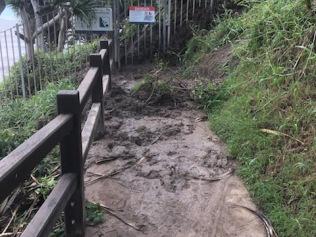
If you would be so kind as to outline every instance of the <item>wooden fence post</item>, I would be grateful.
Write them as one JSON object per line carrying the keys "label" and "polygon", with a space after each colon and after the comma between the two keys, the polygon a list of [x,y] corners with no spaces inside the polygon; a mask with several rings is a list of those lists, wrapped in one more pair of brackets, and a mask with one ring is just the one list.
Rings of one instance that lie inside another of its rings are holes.
{"label": "wooden fence post", "polygon": [[85,207],[83,171],[84,166],[83,162],[81,132],[81,114],[79,96],[79,92],[74,90],[75,91],[62,91],[57,94],[57,102],[58,114],[73,114],[73,128],[71,133],[63,138],[60,144],[61,162],[61,169],[63,174],[70,173],[74,173],[77,175],[78,185],[75,192],[66,206],[65,211],[65,237],[84,237],[85,233]]}
{"label": "wooden fence post", "polygon": [[109,90],[111,90],[112,80],[111,69],[110,64],[110,60],[111,50],[109,46],[109,44],[107,40],[103,40],[101,41],[100,42],[100,48],[102,49],[106,49],[107,51],[104,61],[102,67],[103,65],[103,75],[109,75]]}
{"label": "wooden fence post", "polygon": [[92,103],[100,103],[101,105],[101,109],[100,118],[97,131],[96,137],[97,139],[103,136],[105,131],[104,124],[104,110],[103,91],[103,73],[104,75],[103,68],[103,64],[102,59],[100,54],[90,54],[90,67],[97,67],[99,68],[99,72],[97,76],[95,84],[92,90]]}

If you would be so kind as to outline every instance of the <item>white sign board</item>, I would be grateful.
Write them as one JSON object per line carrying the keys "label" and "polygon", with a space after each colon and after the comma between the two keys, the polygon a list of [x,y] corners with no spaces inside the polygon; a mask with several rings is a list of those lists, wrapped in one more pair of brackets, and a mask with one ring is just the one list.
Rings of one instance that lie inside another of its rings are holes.
{"label": "white sign board", "polygon": [[129,9],[129,22],[132,23],[148,24],[152,24],[155,23],[155,7],[151,6],[146,7],[142,6],[130,6]]}
{"label": "white sign board", "polygon": [[78,32],[98,32],[100,33],[109,31],[113,31],[113,22],[112,9],[110,8],[96,8],[95,10],[96,14],[95,18],[92,20],[90,24],[87,23],[78,18],[75,19],[75,30]]}

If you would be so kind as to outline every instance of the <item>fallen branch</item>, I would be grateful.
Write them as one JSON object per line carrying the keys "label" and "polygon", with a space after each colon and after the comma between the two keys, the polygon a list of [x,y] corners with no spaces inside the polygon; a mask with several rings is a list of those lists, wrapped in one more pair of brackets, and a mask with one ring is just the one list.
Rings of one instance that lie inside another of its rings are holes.
{"label": "fallen branch", "polygon": [[120,158],[121,157],[117,157],[114,156],[110,157],[109,157],[102,159],[96,161],[96,164],[101,164],[116,160]]}
{"label": "fallen branch", "polygon": [[17,188],[15,192],[14,192],[10,198],[8,197],[2,204],[0,210],[0,215],[4,214],[11,206],[14,202],[20,192],[20,188],[21,187]]}
{"label": "fallen branch", "polygon": [[265,215],[249,208],[244,206],[238,205],[232,205],[233,207],[242,208],[250,212],[259,218],[263,223],[266,230],[267,236],[268,237],[278,237],[278,236],[273,227],[271,223]]}
{"label": "fallen branch", "polygon": [[145,104],[148,104],[152,98],[154,94],[154,92],[156,88],[156,84],[154,84],[152,88],[151,94],[150,95],[145,102]]}
{"label": "fallen branch", "polygon": [[117,214],[116,214],[114,210],[102,204],[98,203],[91,202],[92,204],[97,205],[98,205],[103,208],[106,212],[114,217],[126,225],[132,228],[137,231],[143,231],[144,227],[146,226],[144,225],[140,225],[133,223],[128,222],[126,221],[121,217]]}
{"label": "fallen branch", "polygon": [[302,144],[303,145],[305,145],[305,143],[289,135],[278,131],[267,129],[260,129],[260,131],[266,133],[275,135],[280,136],[284,136],[296,141]]}
{"label": "fallen branch", "polygon": [[150,145],[154,145],[155,143],[159,141],[159,140],[162,136],[162,134],[160,134],[155,140],[150,143]]}
{"label": "fallen branch", "polygon": [[20,235],[22,232],[16,232],[18,233],[12,232],[7,232],[9,233],[4,233],[0,234],[0,237],[16,236],[14,235],[18,234]]}
{"label": "fallen branch", "polygon": [[31,178],[37,185],[41,185],[39,181],[32,175],[31,174]]}
{"label": "fallen branch", "polygon": [[135,157],[136,156],[131,154],[127,154],[125,155],[119,155],[111,156],[97,160],[96,163],[96,164],[100,164],[108,162],[113,161],[120,158],[123,159],[130,159]]}
{"label": "fallen branch", "polygon": [[93,184],[98,181],[104,179],[115,176],[116,175],[120,173],[137,165],[143,162],[146,158],[147,157],[143,157],[139,159],[138,160],[138,161],[130,165],[126,165],[121,168],[117,170],[115,170],[110,173],[99,177],[91,181],[87,182],[87,185],[89,185]]}
{"label": "fallen branch", "polygon": [[17,212],[19,208],[19,205],[14,211],[11,218],[10,219],[8,223],[1,234],[1,235],[6,233],[6,232],[10,226],[15,217]]}

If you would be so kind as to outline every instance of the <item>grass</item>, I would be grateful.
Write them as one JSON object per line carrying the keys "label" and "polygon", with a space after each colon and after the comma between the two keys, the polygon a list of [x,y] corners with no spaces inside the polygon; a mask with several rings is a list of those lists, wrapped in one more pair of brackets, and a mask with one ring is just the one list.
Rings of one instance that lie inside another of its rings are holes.
{"label": "grass", "polygon": [[201,86],[196,88],[195,93],[209,114],[211,126],[220,137],[226,141],[231,153],[237,160],[239,164],[238,174],[242,177],[255,201],[258,205],[271,220],[280,236],[288,237],[297,236],[301,237],[316,236],[316,171],[316,127],[316,64],[315,41],[316,22],[315,13],[307,8],[303,0],[265,0],[258,3],[243,1],[248,7],[239,17],[229,11],[217,22],[217,26],[212,31],[205,35],[196,34],[188,45],[185,58],[193,58],[197,64],[205,54],[227,44],[232,44],[234,57],[240,63],[232,68],[226,68],[229,75],[224,83],[218,87],[210,86]]}
{"label": "grass", "polygon": [[69,79],[65,79],[58,82],[48,84],[46,89],[38,93],[29,99],[17,99],[9,101],[1,106],[0,115],[0,159],[10,152],[49,121],[56,113],[56,96],[58,91],[64,89],[75,89],[75,83]]}
{"label": "grass", "polygon": [[139,81],[133,86],[132,90],[132,94],[140,99],[144,100],[148,103],[157,102],[165,97],[172,98],[175,89],[172,83],[172,78],[164,78],[159,74],[164,71],[168,66],[167,62],[161,59],[155,59],[154,63],[154,67],[149,73],[145,75],[143,79]]}

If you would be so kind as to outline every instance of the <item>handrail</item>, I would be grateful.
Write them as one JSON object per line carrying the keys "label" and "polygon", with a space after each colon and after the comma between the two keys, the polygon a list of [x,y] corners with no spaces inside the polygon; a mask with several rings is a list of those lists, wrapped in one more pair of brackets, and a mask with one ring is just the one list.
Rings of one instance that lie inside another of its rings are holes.
{"label": "handrail", "polygon": [[34,168],[42,159],[45,156],[57,145],[61,138],[70,133],[72,129],[72,115],[59,115],[18,147],[7,156],[0,161],[0,185],[1,189],[0,196],[0,202],[2,202],[6,196],[7,196],[22,182],[28,177],[30,173]]}
{"label": "handrail", "polygon": [[[85,233],[84,202],[84,183],[83,178],[84,163],[93,140],[95,136],[104,134],[104,95],[111,87],[111,53],[112,41],[100,41],[100,50],[99,54],[90,54],[90,68],[77,90],[60,91],[57,96],[57,104],[58,116],[24,142],[7,156],[0,161],[0,203],[21,183],[27,179],[31,174],[33,170],[52,149],[58,144],[60,144],[61,167],[62,174],[57,184],[53,190],[22,234],[22,237],[41,237],[48,236],[56,220],[63,210],[65,214],[65,236],[70,236],[83,237]],[[90,111],[86,122],[81,131],[82,117],[82,112],[87,106],[90,97],[92,102]]]}
{"label": "handrail", "polygon": [[95,80],[99,73],[100,73],[99,68],[98,68],[92,67],[94,68],[90,68],[80,85],[79,84],[78,91],[79,91],[81,108],[83,109],[83,108],[87,101],[91,92],[92,88],[93,88],[96,81],[97,80]]}
{"label": "handrail", "polygon": [[26,237],[30,236],[37,237],[48,235],[52,226],[62,211],[65,207],[70,198],[73,194],[76,188],[77,184],[77,178],[75,174],[64,174],[60,179],[57,184],[41,207],[25,230],[20,237]]}
{"label": "handrail", "polygon": [[97,122],[101,112],[101,103],[94,103],[91,107],[91,109],[88,115],[88,117],[81,134],[82,134],[82,151],[84,160],[86,160],[91,142],[93,141],[94,135],[96,131],[97,127]]}

